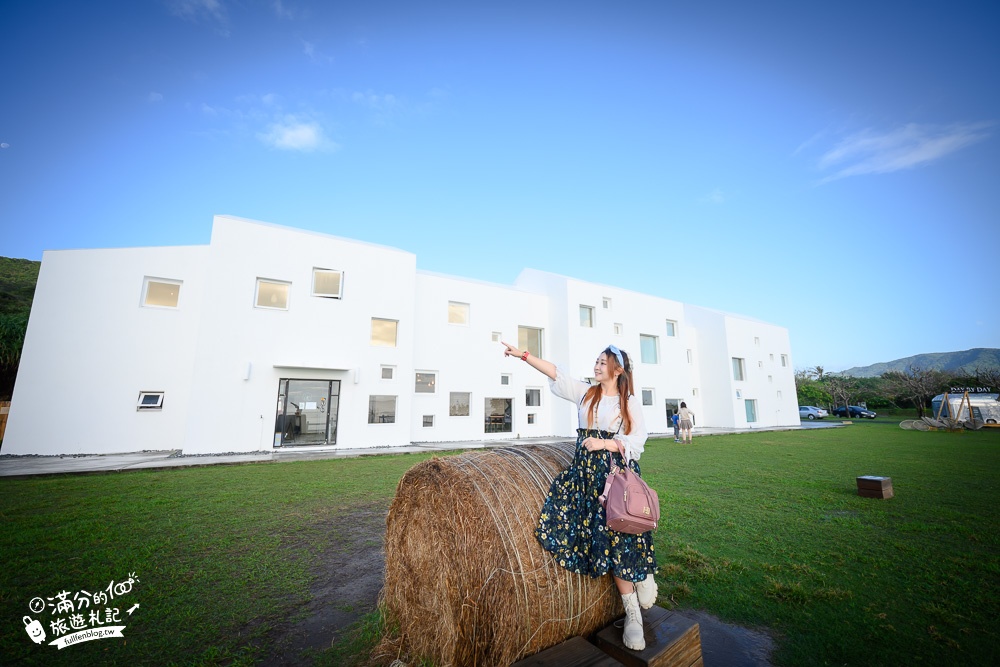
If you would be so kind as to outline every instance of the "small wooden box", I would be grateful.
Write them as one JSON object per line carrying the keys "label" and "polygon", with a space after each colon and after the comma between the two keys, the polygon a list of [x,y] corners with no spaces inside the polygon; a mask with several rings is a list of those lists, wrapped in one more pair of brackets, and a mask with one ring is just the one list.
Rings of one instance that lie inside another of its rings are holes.
{"label": "small wooden box", "polygon": [[858,476],[857,481],[858,495],[871,498],[893,498],[893,492],[892,481],[891,477],[873,476]]}
{"label": "small wooden box", "polygon": [[582,637],[577,636],[569,639],[562,643],[516,662],[510,667],[623,667],[621,663],[602,651]]}
{"label": "small wooden box", "polygon": [[700,629],[698,623],[677,613],[653,605],[650,609],[642,611],[646,649],[638,652],[625,648],[622,640],[623,630],[622,626],[614,624],[608,626],[598,632],[595,639],[597,646],[627,667],[704,667],[700,636]]}

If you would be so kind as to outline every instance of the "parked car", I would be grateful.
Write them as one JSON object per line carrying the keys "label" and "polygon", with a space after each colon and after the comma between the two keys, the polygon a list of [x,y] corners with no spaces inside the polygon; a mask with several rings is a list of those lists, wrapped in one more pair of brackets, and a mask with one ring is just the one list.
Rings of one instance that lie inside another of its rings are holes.
{"label": "parked car", "polygon": [[[849,414],[851,418],[862,418],[875,419],[878,413],[859,406],[849,406]],[[833,414],[839,417],[843,417],[847,416],[848,412],[843,406],[834,409]]]}
{"label": "parked car", "polygon": [[800,406],[799,411],[800,419],[806,419],[811,420],[822,419],[828,416],[828,412],[826,410],[813,406]]}

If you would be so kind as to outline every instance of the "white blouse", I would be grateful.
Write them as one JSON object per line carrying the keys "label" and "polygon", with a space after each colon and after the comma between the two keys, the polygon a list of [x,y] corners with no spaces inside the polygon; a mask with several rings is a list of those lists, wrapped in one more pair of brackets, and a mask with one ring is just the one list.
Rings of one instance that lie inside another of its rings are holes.
{"label": "white blouse", "polygon": [[[644,449],[644,445],[648,437],[640,401],[634,395],[629,397],[628,407],[631,420],[631,431],[628,435],[618,429],[621,423],[620,400],[618,396],[602,396],[598,406],[596,424],[591,427],[613,433],[618,432],[614,438],[624,444],[627,457],[638,461]],[[591,384],[568,377],[560,367],[556,366],[556,380],[549,380],[550,390],[557,396],[573,402],[577,405],[580,428],[588,428],[588,416],[589,402],[583,406],[582,401]]]}

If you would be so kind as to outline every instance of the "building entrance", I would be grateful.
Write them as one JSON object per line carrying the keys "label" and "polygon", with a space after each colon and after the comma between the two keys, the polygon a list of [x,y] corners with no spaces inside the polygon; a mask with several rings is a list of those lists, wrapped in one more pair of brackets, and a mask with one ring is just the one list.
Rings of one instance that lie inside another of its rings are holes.
{"label": "building entrance", "polygon": [[275,428],[275,446],[319,445],[331,445],[336,444],[340,380],[309,380],[288,378],[279,380],[279,384]]}

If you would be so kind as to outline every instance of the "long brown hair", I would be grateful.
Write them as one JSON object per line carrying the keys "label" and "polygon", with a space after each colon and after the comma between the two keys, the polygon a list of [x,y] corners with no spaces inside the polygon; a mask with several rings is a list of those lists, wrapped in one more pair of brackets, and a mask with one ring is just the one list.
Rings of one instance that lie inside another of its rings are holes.
{"label": "long brown hair", "polygon": [[[622,430],[626,435],[631,432],[632,422],[628,407],[628,399],[633,393],[633,381],[630,358],[624,351],[620,350],[625,366],[620,365],[614,352],[608,347],[602,353],[607,357],[607,367],[612,375],[621,370],[616,383],[620,401],[620,413],[622,421]],[[597,411],[597,407],[601,399],[602,388],[599,383],[587,390],[583,402],[588,404],[588,428],[593,428]]]}

